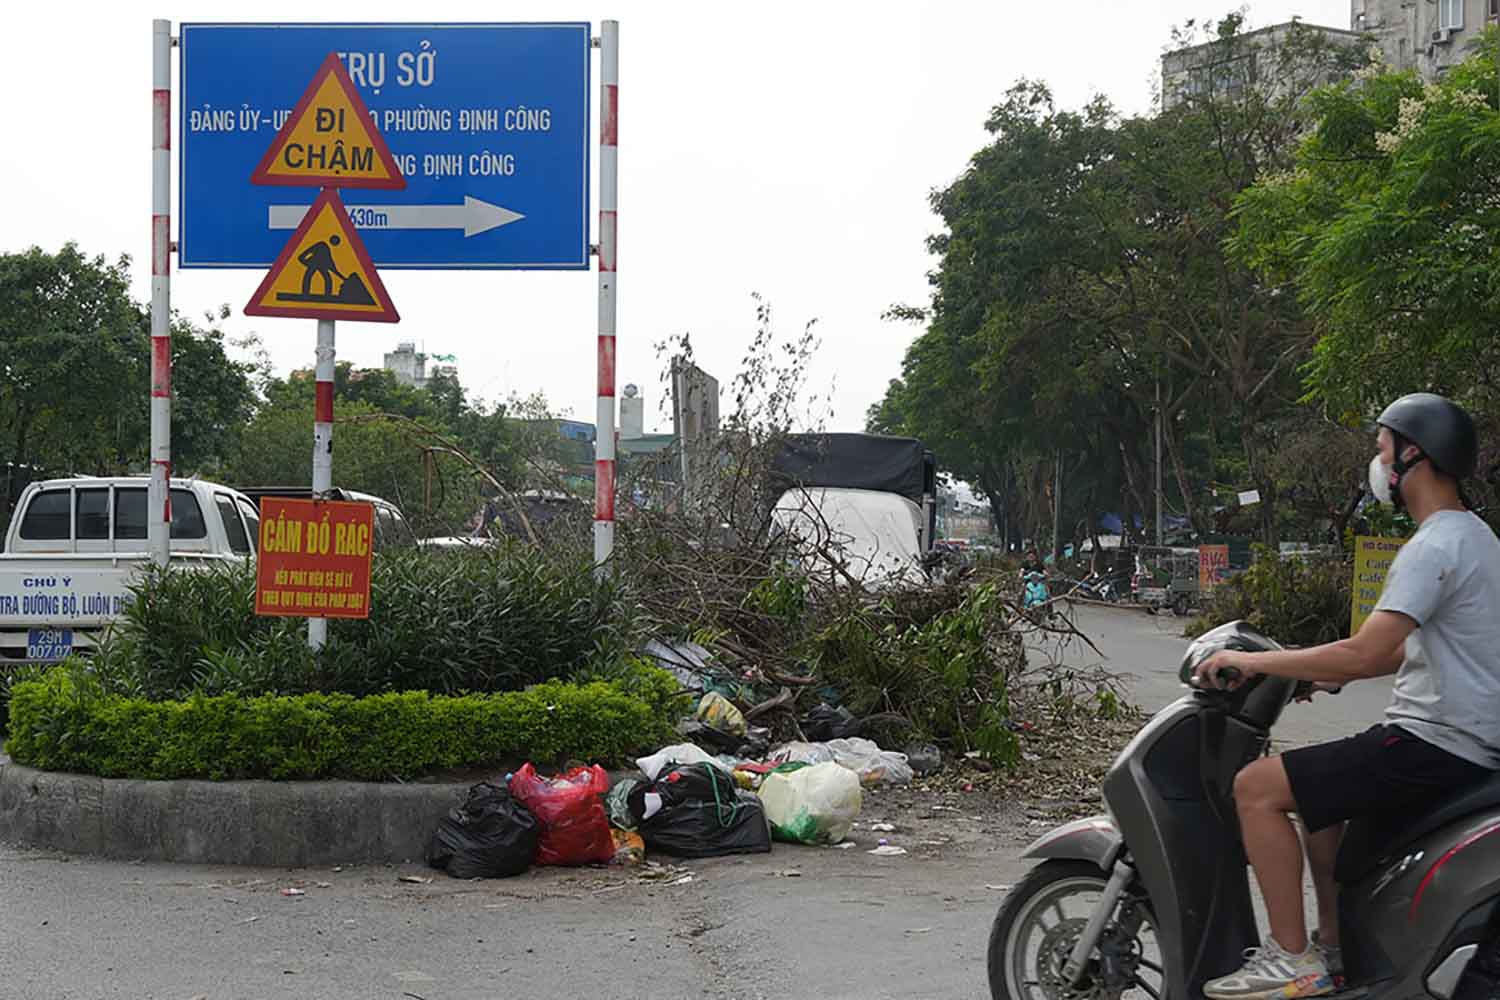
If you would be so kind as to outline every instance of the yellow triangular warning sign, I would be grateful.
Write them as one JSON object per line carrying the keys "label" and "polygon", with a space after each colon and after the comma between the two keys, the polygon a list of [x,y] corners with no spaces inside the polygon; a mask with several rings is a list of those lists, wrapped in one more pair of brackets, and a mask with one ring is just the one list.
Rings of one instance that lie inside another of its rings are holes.
{"label": "yellow triangular warning sign", "polygon": [[336,52],[329,54],[253,173],[251,183],[270,185],[403,189],[407,183]]}
{"label": "yellow triangular warning sign", "polygon": [[338,319],[372,322],[399,322],[397,312],[335,189],[324,189],[316,199],[244,310],[247,315],[295,318]]}

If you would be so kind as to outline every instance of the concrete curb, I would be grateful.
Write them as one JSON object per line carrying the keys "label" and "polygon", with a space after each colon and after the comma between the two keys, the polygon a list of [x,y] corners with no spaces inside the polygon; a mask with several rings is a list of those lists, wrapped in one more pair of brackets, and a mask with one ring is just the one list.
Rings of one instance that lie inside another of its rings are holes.
{"label": "concrete curb", "polygon": [[119,859],[221,864],[299,867],[362,862],[420,861],[439,818],[465,800],[467,784],[392,784],[336,781],[283,782],[261,781],[144,781],[40,771],[17,765],[0,754],[0,840],[16,844]]}

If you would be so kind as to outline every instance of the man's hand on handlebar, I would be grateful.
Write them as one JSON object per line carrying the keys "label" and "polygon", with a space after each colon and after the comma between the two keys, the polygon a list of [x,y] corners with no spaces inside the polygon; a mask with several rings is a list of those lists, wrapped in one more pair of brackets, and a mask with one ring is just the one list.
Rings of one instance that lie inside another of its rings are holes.
{"label": "man's hand on handlebar", "polygon": [[1206,658],[1198,664],[1193,677],[1193,686],[1202,689],[1233,690],[1239,687],[1255,676],[1257,672],[1247,664],[1250,657],[1237,651],[1221,650]]}

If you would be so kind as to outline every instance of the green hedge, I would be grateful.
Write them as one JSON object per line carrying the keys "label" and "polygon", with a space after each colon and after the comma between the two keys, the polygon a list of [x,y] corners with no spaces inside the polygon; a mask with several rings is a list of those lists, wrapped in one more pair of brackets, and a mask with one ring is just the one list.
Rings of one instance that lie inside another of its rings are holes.
{"label": "green hedge", "polygon": [[507,759],[617,761],[670,739],[676,684],[669,675],[654,669],[637,669],[624,681],[578,684],[550,681],[516,692],[452,696],[407,692],[358,697],[342,694],[279,696],[195,695],[181,701],[155,701],[106,693],[81,664],[69,663],[12,689],[6,750],[17,763],[48,770],[145,779],[406,779],[440,768],[495,764]]}

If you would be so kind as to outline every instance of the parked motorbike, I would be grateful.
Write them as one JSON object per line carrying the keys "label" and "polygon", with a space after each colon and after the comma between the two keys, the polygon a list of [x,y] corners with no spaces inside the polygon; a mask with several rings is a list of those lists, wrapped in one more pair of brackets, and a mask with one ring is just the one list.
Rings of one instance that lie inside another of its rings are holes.
{"label": "parked motorbike", "polygon": [[[1057,827],[1033,843],[1023,856],[1042,861],[1008,893],[993,924],[987,953],[991,996],[997,1000],[1115,1000],[1128,992],[1157,1000],[1202,997],[1203,983],[1240,968],[1244,950],[1260,944],[1232,792],[1236,772],[1267,751],[1271,730],[1289,701],[1311,693],[1310,685],[1259,675],[1234,690],[1194,690],[1154,716],[1121,753],[1103,781],[1103,797],[1109,813]],[[1500,805],[1499,775],[1452,796],[1384,838],[1358,820],[1350,824],[1337,861],[1344,981],[1337,996],[1354,1000],[1489,1000],[1500,995]],[[1280,647],[1240,621],[1207,632],[1190,646],[1179,670],[1185,684],[1205,657],[1220,649],[1263,650]]]}
{"label": "parked motorbike", "polygon": [[1106,602],[1114,602],[1119,600],[1119,594],[1112,580],[1097,573],[1093,573],[1080,580],[1071,580],[1072,588],[1069,595],[1075,595],[1082,598]]}

